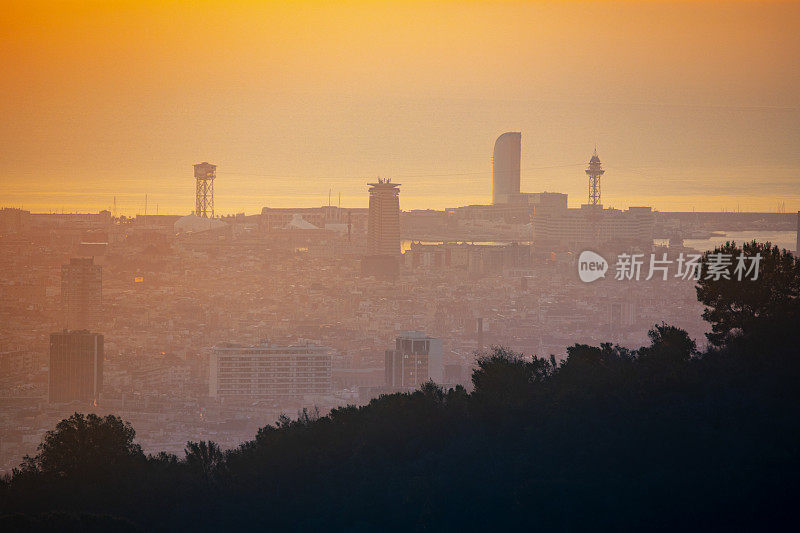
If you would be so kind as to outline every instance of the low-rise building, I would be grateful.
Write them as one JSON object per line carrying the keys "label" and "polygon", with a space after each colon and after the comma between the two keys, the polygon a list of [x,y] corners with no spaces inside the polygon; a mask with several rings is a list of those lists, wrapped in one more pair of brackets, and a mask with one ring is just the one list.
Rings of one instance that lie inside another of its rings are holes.
{"label": "low-rise building", "polygon": [[533,209],[533,242],[538,252],[573,251],[590,247],[601,247],[616,246],[642,249],[649,251],[653,242],[654,215],[651,207],[632,207],[624,211],[612,208],[604,208],[600,205],[583,204],[579,209],[550,206],[538,206]]}

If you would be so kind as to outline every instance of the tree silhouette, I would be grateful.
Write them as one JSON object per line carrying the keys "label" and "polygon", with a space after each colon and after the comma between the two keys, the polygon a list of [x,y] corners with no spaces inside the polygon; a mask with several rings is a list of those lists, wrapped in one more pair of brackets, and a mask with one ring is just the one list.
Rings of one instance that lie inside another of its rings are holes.
{"label": "tree silhouette", "polygon": [[637,350],[637,355],[642,359],[652,362],[671,364],[685,362],[698,353],[695,340],[691,339],[686,331],[679,328],[662,323],[661,325],[656,325],[648,333],[651,343],[650,347],[643,347]]}
{"label": "tree silhouette", "polygon": [[525,402],[534,385],[545,381],[553,370],[550,363],[546,360],[535,357],[527,361],[522,354],[516,353],[502,346],[494,347],[491,354],[480,357],[477,361],[477,368],[473,371],[472,380],[474,387],[473,395],[477,401],[492,404],[503,404],[509,406],[518,405]]}
{"label": "tree silhouette", "polygon": [[95,477],[104,474],[114,475],[120,467],[130,465],[132,461],[144,458],[140,445],[134,443],[135,432],[130,424],[113,415],[103,417],[93,414],[75,414],[59,422],[53,430],[47,432],[38,448],[38,452],[34,457],[26,456],[22,468],[26,472],[34,472],[61,477],[77,475]]}
{"label": "tree silhouette", "polygon": [[442,387],[438,385],[431,379],[430,379],[421,385],[419,390],[422,395],[434,402],[440,404],[444,402],[445,395]]}
{"label": "tree silhouette", "polygon": [[224,455],[218,445],[212,441],[201,441],[197,442],[189,441],[185,448],[186,462],[189,467],[197,471],[201,476],[207,486],[212,485],[216,480],[224,459]]}
{"label": "tree silhouette", "polygon": [[[720,347],[727,344],[735,337],[748,334],[777,322],[781,324],[797,324],[800,319],[800,260],[786,250],[780,250],[768,242],[762,243],[752,241],[740,247],[733,242],[729,242],[704,255],[702,274],[696,288],[698,300],[707,307],[701,316],[711,324],[712,332],[707,334],[710,344]],[[708,258],[716,254],[730,255],[733,264],[729,269],[728,279],[709,275]],[[734,273],[739,256],[754,257],[758,254],[760,258],[756,280],[751,274],[740,279]]]}

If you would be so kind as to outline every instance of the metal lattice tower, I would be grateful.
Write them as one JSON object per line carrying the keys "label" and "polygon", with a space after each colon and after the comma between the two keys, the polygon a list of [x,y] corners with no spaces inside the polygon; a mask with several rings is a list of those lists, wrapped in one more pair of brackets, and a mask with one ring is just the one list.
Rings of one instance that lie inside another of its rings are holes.
{"label": "metal lattice tower", "polygon": [[600,206],[601,196],[601,191],[600,180],[605,171],[603,169],[595,147],[595,150],[590,160],[589,165],[585,172],[589,177],[589,205],[596,206]]}
{"label": "metal lattice tower", "polygon": [[195,214],[200,217],[207,218],[214,218],[214,180],[216,176],[216,165],[205,162],[194,165],[194,174],[196,181],[196,205]]}

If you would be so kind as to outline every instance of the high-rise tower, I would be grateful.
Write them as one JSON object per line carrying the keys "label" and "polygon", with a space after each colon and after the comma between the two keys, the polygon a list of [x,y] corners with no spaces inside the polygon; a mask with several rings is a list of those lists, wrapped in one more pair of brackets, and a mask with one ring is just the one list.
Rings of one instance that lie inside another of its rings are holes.
{"label": "high-rise tower", "polygon": [[205,162],[194,165],[194,174],[196,181],[196,205],[195,214],[200,217],[207,218],[214,218],[214,180],[216,176],[216,165]]}
{"label": "high-rise tower", "polygon": [[370,188],[367,251],[368,255],[385,255],[396,256],[401,253],[400,244],[399,211],[399,188],[400,184],[392,183],[390,178],[385,179],[379,179],[377,183],[369,183]]}
{"label": "high-rise tower", "polygon": [[589,176],[589,206],[601,206],[601,177],[605,172],[595,149],[585,173]]}
{"label": "high-rise tower", "polygon": [[101,318],[102,294],[102,270],[99,265],[95,265],[92,257],[86,258],[71,258],[69,264],[62,265],[61,272],[61,293],[63,317],[63,326],[69,329],[96,329]]}
{"label": "high-rise tower", "polygon": [[492,204],[503,204],[508,203],[512,195],[520,193],[521,132],[506,132],[498,137],[494,145],[493,160]]}
{"label": "high-rise tower", "polygon": [[367,241],[367,254],[362,258],[361,269],[364,275],[391,280],[398,276],[401,251],[400,240],[399,215],[399,184],[393,183],[388,179],[380,179],[375,183],[369,183],[370,189]]}
{"label": "high-rise tower", "polygon": [[442,353],[442,340],[431,337],[422,332],[416,331],[409,331],[403,333],[396,338],[394,349],[385,350],[385,384],[392,389],[415,389],[430,379],[441,384],[443,376]]}
{"label": "high-rise tower", "polygon": [[49,402],[96,401],[101,393],[103,378],[104,339],[103,335],[84,330],[78,331],[65,331],[50,334],[49,381]]}

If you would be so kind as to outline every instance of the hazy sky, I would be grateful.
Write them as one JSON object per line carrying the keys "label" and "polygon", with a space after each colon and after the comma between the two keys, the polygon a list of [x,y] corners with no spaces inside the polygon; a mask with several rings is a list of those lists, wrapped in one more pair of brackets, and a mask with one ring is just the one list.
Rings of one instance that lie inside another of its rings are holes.
{"label": "hazy sky", "polygon": [[503,131],[523,132],[522,190],[568,192],[571,206],[586,202],[587,184],[583,169],[596,143],[607,170],[603,185],[603,203],[612,206],[651,205],[662,210],[776,210],[781,201],[789,212],[800,208],[800,4],[784,2],[470,2],[428,3],[300,2],[266,6],[259,2],[6,2],[0,15],[1,92],[0,203],[34,210],[96,210],[110,207],[116,195],[119,213],[141,213],[147,193],[151,211],[187,213],[193,208],[192,164],[205,160],[218,164],[216,211],[256,213],[263,206],[321,205],[341,193],[343,206],[367,206],[366,181],[381,174],[402,183],[401,206],[406,209],[490,202],[492,142]]}

